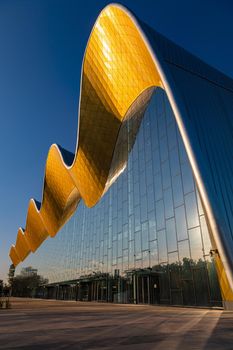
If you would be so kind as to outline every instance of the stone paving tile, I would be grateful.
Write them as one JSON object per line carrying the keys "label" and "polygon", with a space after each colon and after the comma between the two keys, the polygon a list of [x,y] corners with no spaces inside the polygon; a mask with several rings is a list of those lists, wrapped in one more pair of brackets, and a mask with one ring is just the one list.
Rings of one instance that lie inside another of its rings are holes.
{"label": "stone paving tile", "polygon": [[56,301],[32,299],[12,298],[12,310],[0,310],[0,349],[74,349],[115,350],[119,349],[128,350],[158,350],[162,349],[173,350],[187,350],[191,349],[206,350],[233,350],[233,312],[218,310],[137,305],[126,305],[80,302]]}

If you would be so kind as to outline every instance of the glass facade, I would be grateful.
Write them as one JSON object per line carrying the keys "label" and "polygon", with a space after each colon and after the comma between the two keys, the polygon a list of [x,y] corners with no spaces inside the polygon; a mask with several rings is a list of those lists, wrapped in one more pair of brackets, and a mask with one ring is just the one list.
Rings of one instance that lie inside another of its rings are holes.
{"label": "glass facade", "polygon": [[[81,203],[72,219],[67,223],[54,239],[48,239],[36,254],[28,257],[25,263],[38,269],[38,273],[49,279],[49,285],[40,291],[46,297],[117,302],[186,305],[221,306],[221,296],[214,263],[210,255],[211,245],[208,229],[204,213],[187,155],[172,111],[165,92],[158,87],[154,92],[141,123],[133,117],[127,121],[121,135],[123,141],[117,151],[117,158],[122,157],[122,172],[97,205],[90,209]],[[129,154],[127,164],[125,162],[125,154]]]}

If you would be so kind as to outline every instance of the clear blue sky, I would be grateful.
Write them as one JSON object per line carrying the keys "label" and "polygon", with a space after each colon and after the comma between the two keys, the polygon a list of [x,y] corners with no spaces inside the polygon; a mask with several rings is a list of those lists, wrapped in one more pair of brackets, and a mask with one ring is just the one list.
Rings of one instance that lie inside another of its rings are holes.
{"label": "clear blue sky", "polygon": [[[28,202],[31,196],[41,201],[44,168],[48,150],[52,143],[58,143],[67,149],[73,151],[76,143],[77,115],[81,65],[84,49],[91,30],[99,11],[111,1],[77,0],[0,0],[0,160],[1,164],[0,177],[0,279],[5,277],[10,264],[8,253],[11,244],[15,242],[18,226],[25,226]],[[230,76],[233,77],[233,2],[229,0],[126,0],[121,2],[147,23],[166,36]]]}

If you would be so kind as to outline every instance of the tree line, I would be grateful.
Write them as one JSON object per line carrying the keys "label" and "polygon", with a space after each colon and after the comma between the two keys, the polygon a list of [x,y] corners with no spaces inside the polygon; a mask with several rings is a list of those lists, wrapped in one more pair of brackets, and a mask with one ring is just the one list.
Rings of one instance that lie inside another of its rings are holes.
{"label": "tree line", "polygon": [[48,280],[43,277],[35,272],[25,274],[22,270],[20,274],[15,276],[15,268],[13,264],[11,264],[9,269],[8,278],[8,283],[4,284],[2,280],[0,280],[0,296],[4,296],[3,295],[7,296],[24,297],[32,297],[34,296],[36,291],[39,287],[48,283]]}

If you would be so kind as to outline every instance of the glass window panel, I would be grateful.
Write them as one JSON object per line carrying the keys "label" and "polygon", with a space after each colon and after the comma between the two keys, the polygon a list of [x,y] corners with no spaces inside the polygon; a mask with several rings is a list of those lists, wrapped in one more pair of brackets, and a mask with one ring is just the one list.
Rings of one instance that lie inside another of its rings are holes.
{"label": "glass window panel", "polygon": [[198,261],[199,259],[203,259],[203,251],[201,235],[200,227],[195,227],[197,228],[190,229],[189,232],[189,236],[191,252],[191,256],[194,261]]}
{"label": "glass window panel", "polygon": [[[171,303],[174,305],[182,305],[183,303],[182,293],[181,290],[171,290]],[[172,279],[171,283],[173,281]],[[176,286],[175,283],[174,286]]]}
{"label": "glass window panel", "polygon": [[198,268],[193,268],[193,275],[195,292],[196,300],[197,305],[208,305],[208,303],[210,299],[209,292],[209,288],[207,280],[207,276],[205,264],[203,261],[202,264],[199,264]]}
{"label": "glass window panel", "polygon": [[188,238],[187,231],[186,219],[184,207],[183,205],[175,209],[176,230],[177,232],[178,241],[183,240],[187,238]]}
{"label": "glass window panel", "polygon": [[129,241],[129,268],[134,268],[134,259],[135,251],[134,246],[135,248],[135,242],[133,241]]}
{"label": "glass window panel", "polygon": [[153,185],[153,171],[152,164],[150,161],[148,164],[147,162],[146,172],[146,176],[147,188],[148,188]]}
{"label": "glass window panel", "polygon": [[163,303],[167,304],[170,303],[170,290],[169,275],[168,266],[166,265],[160,265],[160,302]]}
{"label": "glass window panel", "polygon": [[156,105],[155,103],[156,109],[156,113],[159,115],[164,113],[164,105],[163,98],[162,94],[160,90],[157,90],[155,96]]}
{"label": "glass window panel", "polygon": [[156,173],[158,174],[155,174],[154,179],[154,186],[155,200],[158,200],[162,198],[162,178],[160,173]]}
{"label": "glass window panel", "polygon": [[129,240],[133,240],[134,238],[135,229],[134,222],[134,215],[133,215],[129,217]]}
{"label": "glass window panel", "polygon": [[200,216],[200,220],[202,236],[203,239],[204,251],[206,255],[209,254],[209,253],[212,248],[212,247],[209,234],[208,227],[206,221],[205,216]]}
{"label": "glass window panel", "polygon": [[[135,269],[141,269],[142,267],[142,259],[139,259],[135,260]],[[136,255],[138,256],[141,254]]]}
{"label": "glass window panel", "polygon": [[185,194],[190,192],[194,191],[194,181],[191,167],[189,162],[185,162],[187,163],[182,164],[181,168],[182,174],[183,186],[184,192]]}
{"label": "glass window panel", "polygon": [[[174,122],[173,119],[169,125],[168,124],[167,132],[168,142],[168,146],[170,150],[174,148],[176,145],[177,147],[176,131],[176,127]],[[174,118],[172,115],[172,119]]]}
{"label": "glass window panel", "polygon": [[122,231],[122,221],[123,217],[122,210],[120,207],[121,207],[122,203],[117,206],[121,209],[119,211],[118,209],[117,222],[117,227],[118,233],[121,233]]}
{"label": "glass window panel", "polygon": [[197,208],[197,204],[195,194],[196,193],[192,192],[186,195],[185,196],[185,203],[187,219],[188,228],[199,226],[199,218]]}
{"label": "glass window panel", "polygon": [[203,207],[201,201],[199,193],[197,188],[195,185],[196,189],[196,193],[198,208],[199,215],[204,215]]}
{"label": "glass window panel", "polygon": [[156,227],[156,222],[155,211],[152,211],[148,213],[148,219],[149,227]]}
{"label": "glass window panel", "polygon": [[157,239],[156,227],[154,226],[150,227],[149,228],[149,240],[151,241]]}
{"label": "glass window panel", "polygon": [[129,248],[128,247],[128,224],[125,224],[123,227],[123,249]]}
{"label": "glass window panel", "polygon": [[182,286],[183,304],[186,305],[195,305],[195,293],[193,280],[191,278],[187,278],[182,280]]}
{"label": "glass window panel", "polygon": [[150,138],[148,138],[145,145],[145,160],[148,167],[149,162],[150,162],[152,157],[151,150],[151,145]]}
{"label": "glass window panel", "polygon": [[171,186],[171,178],[170,171],[169,162],[167,159],[162,165],[162,179],[163,189],[167,189],[166,188]]}
{"label": "glass window panel", "polygon": [[183,240],[185,241],[178,242],[178,249],[180,262],[183,262],[183,259],[187,259],[190,260],[190,252],[189,241],[187,240]]}
{"label": "glass window panel", "polygon": [[158,153],[159,140],[158,135],[157,125],[155,115],[153,115],[151,128],[153,129],[153,136],[151,140],[152,152],[152,159],[153,157],[154,150],[158,149],[157,150]]}
{"label": "glass window panel", "polygon": [[117,218],[114,218],[113,221],[112,232],[113,236],[113,240],[115,240],[117,236]]}
{"label": "glass window panel", "polygon": [[122,262],[122,257],[118,257],[120,258],[117,258],[117,269],[121,271],[118,271],[121,273],[123,265]]}
{"label": "glass window panel", "polygon": [[140,188],[140,196],[142,196],[146,194],[146,180],[145,169],[142,169],[144,170],[140,172],[139,182]]}
{"label": "glass window panel", "polygon": [[149,259],[149,251],[147,250],[148,251],[143,251],[142,256],[142,262],[143,268],[148,268],[150,264]]}
{"label": "glass window panel", "polygon": [[165,214],[165,218],[169,218],[173,216],[174,216],[173,205],[172,191],[171,188],[169,188],[164,191],[164,200]]}
{"label": "glass window panel", "polygon": [[148,250],[149,248],[149,237],[148,226],[148,222],[146,222],[142,224],[142,250]]}
{"label": "glass window panel", "polygon": [[123,250],[123,270],[128,270],[128,250],[126,249],[127,250]]}
{"label": "glass window panel", "polygon": [[168,253],[168,260],[169,264],[179,264],[178,252],[176,251],[177,252]]}
{"label": "glass window panel", "polygon": [[141,252],[142,248],[141,241],[141,231],[137,231],[136,233],[135,231],[135,254],[136,254],[140,252]]}
{"label": "glass window panel", "polygon": [[128,179],[127,172],[122,173],[125,174],[126,174],[125,179],[122,179],[123,183],[123,201],[126,202],[128,201]]}
{"label": "glass window panel", "polygon": [[156,227],[155,212],[153,211],[151,212],[148,213],[149,233],[149,240],[151,241],[157,238],[156,231]]}
{"label": "glass window panel", "polygon": [[159,258],[159,262],[162,263],[167,262],[168,259],[167,254],[167,248],[166,235],[165,230],[162,230],[157,232],[158,240],[158,246]]}
{"label": "glass window panel", "polygon": [[147,216],[147,200],[146,196],[144,196],[142,197],[141,198],[140,208],[141,212],[141,222],[143,222],[147,220],[148,219]]}
{"label": "glass window panel", "polygon": [[166,115],[167,125],[170,126],[171,122],[174,126],[175,125],[175,121],[172,109],[171,108],[169,101],[166,98],[165,100],[165,104],[164,102],[166,113],[165,111]]}
{"label": "glass window panel", "polygon": [[[137,138],[138,149],[139,153],[143,151],[144,142],[144,138],[143,133],[144,123],[142,123],[140,129],[138,133]],[[140,159],[140,156],[139,157]]]}
{"label": "glass window panel", "polygon": [[[158,124],[159,138],[162,138],[166,133],[166,125],[165,121],[164,114],[159,114],[158,117]],[[164,107],[163,109],[162,104],[159,105],[162,107],[162,108],[164,112]]]}
{"label": "glass window panel", "polygon": [[135,228],[136,232],[138,230],[140,230],[141,226],[140,210],[140,208],[138,205],[137,208],[136,206],[134,210],[135,216],[134,214],[135,220]]}
{"label": "glass window panel", "polygon": [[161,200],[156,202],[156,216],[157,230],[159,230],[165,227],[165,222],[164,211],[164,207],[163,200]]}
{"label": "glass window panel", "polygon": [[112,250],[112,264],[116,264],[117,249],[117,241],[113,241],[112,246],[113,247]]}
{"label": "glass window panel", "polygon": [[146,141],[146,143],[149,139],[150,141],[150,119],[148,118],[148,114],[146,111],[146,116],[144,124],[144,138]]}
{"label": "glass window panel", "polygon": [[155,202],[154,197],[154,191],[153,186],[148,186],[147,191],[147,202],[148,212],[154,211],[155,210],[154,203]]}
{"label": "glass window panel", "polygon": [[170,281],[170,285],[171,289],[180,289],[181,287],[181,276],[180,271],[181,273],[181,268],[178,261],[178,253],[176,252],[177,253],[172,253],[168,255],[169,257],[169,263]]}
{"label": "glass window panel", "polygon": [[178,140],[179,146],[179,151],[181,163],[189,162],[188,158],[187,153],[184,146],[183,141],[182,139],[179,131],[177,127]]}
{"label": "glass window panel", "polygon": [[160,172],[160,156],[158,148],[157,150],[156,148],[153,152],[152,156],[153,162],[154,173]]}
{"label": "glass window panel", "polygon": [[171,175],[174,176],[175,176],[180,173],[180,161],[179,159],[178,148],[177,147],[173,148],[170,152],[170,159]]}
{"label": "glass window panel", "polygon": [[150,242],[150,266],[152,267],[158,265],[158,249],[157,240],[155,240]]}
{"label": "glass window panel", "polygon": [[139,152],[139,169],[141,172],[144,168],[145,170],[145,160],[144,151],[145,150]]}
{"label": "glass window panel", "polygon": [[164,162],[168,157],[168,150],[167,141],[166,137],[163,137],[160,141],[160,149],[161,161]]}
{"label": "glass window panel", "polygon": [[123,203],[123,209],[122,211],[123,215],[123,219],[122,217],[123,224],[126,224],[128,221],[128,203],[129,202],[125,201]]}
{"label": "glass window panel", "polygon": [[172,218],[168,220],[166,220],[166,228],[167,240],[168,250],[169,252],[176,251],[177,249],[177,240],[176,233],[175,220]]}
{"label": "glass window panel", "polygon": [[133,195],[134,205],[138,205],[140,202],[140,195],[139,188],[139,184],[138,182],[134,184],[133,193]]}
{"label": "glass window panel", "polygon": [[182,176],[178,175],[174,177],[172,177],[172,186],[173,192],[174,206],[177,207],[183,204],[184,200],[183,194],[183,190],[182,186],[181,177]]}

